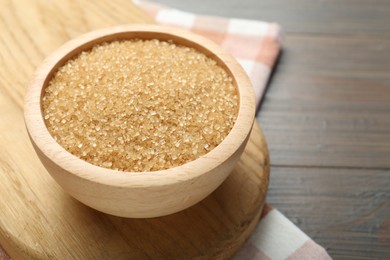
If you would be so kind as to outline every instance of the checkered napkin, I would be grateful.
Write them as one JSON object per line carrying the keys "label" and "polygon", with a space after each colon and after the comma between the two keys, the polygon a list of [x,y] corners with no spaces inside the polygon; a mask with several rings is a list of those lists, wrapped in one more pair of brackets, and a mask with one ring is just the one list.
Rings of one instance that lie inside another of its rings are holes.
{"label": "checkered napkin", "polygon": [[[268,80],[281,49],[281,28],[276,24],[259,21],[198,15],[169,8],[156,3],[135,1],[142,8],[160,24],[187,28],[193,32],[204,36],[216,42],[235,57],[245,70],[251,79],[255,92],[257,104],[259,104],[264,94]],[[277,210],[266,203],[262,217],[254,232],[247,242],[234,258],[238,260],[269,259],[331,259],[325,250],[311,239]]]}

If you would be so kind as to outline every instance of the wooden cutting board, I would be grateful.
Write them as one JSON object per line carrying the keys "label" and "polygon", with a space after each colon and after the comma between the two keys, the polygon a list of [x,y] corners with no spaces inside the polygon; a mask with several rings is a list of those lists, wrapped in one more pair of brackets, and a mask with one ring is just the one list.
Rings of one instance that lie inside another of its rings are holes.
{"label": "wooden cutting board", "polygon": [[42,0],[21,1],[0,2],[0,71],[0,243],[13,258],[42,259],[52,258],[57,259],[107,259],[136,258],[171,259],[208,258],[212,256],[219,258],[229,257],[241,247],[256,225],[260,215],[268,185],[269,171],[268,151],[260,128],[255,124],[250,140],[241,160],[232,174],[214,193],[200,203],[182,212],[165,217],[150,219],[128,219],[110,216],[86,207],[69,196],[59,187],[46,171],[36,156],[28,139],[23,120],[23,99],[25,89],[36,67],[48,54],[69,39],[91,30],[126,23],[150,22],[149,18],[145,15],[128,0],[108,1],[74,1],[68,0],[49,2]]}

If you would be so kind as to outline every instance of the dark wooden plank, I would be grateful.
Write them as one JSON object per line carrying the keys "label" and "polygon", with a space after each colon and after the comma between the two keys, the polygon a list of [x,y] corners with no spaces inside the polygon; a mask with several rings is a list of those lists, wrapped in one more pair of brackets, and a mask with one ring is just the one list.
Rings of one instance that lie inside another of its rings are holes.
{"label": "dark wooden plank", "polygon": [[336,259],[387,259],[390,255],[390,171],[338,169],[272,167],[269,191],[267,201],[283,213],[299,227],[316,241],[327,249],[330,255]]}
{"label": "dark wooden plank", "polygon": [[180,9],[198,13],[261,20],[280,23],[286,32],[305,33],[313,33],[350,34],[390,35],[390,1],[384,0],[329,0],[325,1],[301,0],[292,0],[288,1],[280,0],[248,0],[244,1],[236,0],[190,0],[186,1],[172,0],[157,0],[157,2],[163,3]]}
{"label": "dark wooden plank", "polygon": [[287,36],[283,53],[258,116],[264,130],[269,146],[272,165],[302,165],[381,168],[390,167],[390,38],[311,36]]}

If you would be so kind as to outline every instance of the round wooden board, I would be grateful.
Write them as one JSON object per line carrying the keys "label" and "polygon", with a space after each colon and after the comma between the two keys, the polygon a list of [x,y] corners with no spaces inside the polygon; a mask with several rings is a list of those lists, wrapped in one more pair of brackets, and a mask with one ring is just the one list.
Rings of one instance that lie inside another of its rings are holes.
{"label": "round wooden board", "polygon": [[[0,219],[0,243],[13,258],[40,259],[52,258],[57,259],[73,258],[78,259],[196,259],[208,258],[223,259],[231,257],[245,243],[257,224],[263,207],[269,179],[269,162],[267,146],[260,127],[255,123],[249,142],[236,168],[225,182],[213,193],[203,201],[184,211],[164,217],[145,219],[128,219],[106,215],[85,206],[69,196],[42,170],[34,177],[34,181],[29,188],[13,185],[18,175],[4,179],[10,183],[8,193],[2,195],[3,201],[7,199],[9,204],[5,208],[9,217]],[[29,178],[29,172],[24,177]]]}

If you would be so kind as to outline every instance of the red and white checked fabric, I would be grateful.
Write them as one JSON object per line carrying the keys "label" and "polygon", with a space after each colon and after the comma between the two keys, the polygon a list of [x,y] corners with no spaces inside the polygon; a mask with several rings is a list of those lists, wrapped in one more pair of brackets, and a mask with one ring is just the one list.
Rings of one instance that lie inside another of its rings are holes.
{"label": "red and white checked fabric", "polygon": [[[260,21],[199,15],[174,9],[155,3],[140,1],[135,2],[160,24],[181,27],[204,36],[214,41],[235,57],[245,70],[251,79],[255,91],[257,104],[259,104],[263,96],[271,73],[281,49],[281,29],[277,24]],[[274,259],[298,259],[302,260],[307,259],[331,259],[325,250],[316,243],[276,209],[266,204],[260,221],[251,237],[233,259],[239,260]]]}

